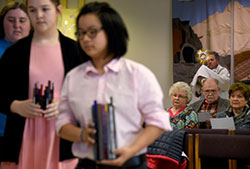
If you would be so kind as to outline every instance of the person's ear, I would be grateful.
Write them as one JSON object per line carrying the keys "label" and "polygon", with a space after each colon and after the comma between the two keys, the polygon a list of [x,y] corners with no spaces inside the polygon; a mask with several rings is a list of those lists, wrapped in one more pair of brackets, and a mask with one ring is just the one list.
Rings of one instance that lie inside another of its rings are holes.
{"label": "person's ear", "polygon": [[58,6],[57,4],[56,10],[57,8],[57,12],[60,14],[58,16],[62,14],[62,10],[63,8],[61,4],[59,4]]}

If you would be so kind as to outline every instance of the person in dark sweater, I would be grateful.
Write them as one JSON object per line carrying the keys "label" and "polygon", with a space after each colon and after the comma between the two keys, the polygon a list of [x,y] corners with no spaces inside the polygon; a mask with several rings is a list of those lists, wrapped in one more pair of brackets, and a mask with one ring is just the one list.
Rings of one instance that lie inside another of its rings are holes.
{"label": "person in dark sweater", "polygon": [[[55,124],[58,113],[58,103],[61,92],[62,83],[67,72],[80,63],[77,51],[77,46],[76,42],[62,35],[57,29],[57,18],[60,14],[62,8],[58,0],[27,0],[28,12],[34,31],[27,37],[18,41],[6,50],[0,61],[0,76],[1,80],[0,87],[0,112],[4,113],[7,117],[5,132],[0,144],[0,155],[1,167],[6,168],[11,167],[16,168],[35,169],[39,168],[46,169],[58,169],[64,166],[69,169],[74,169],[78,159],[63,161],[62,160],[74,158],[71,152],[71,142],[61,139],[56,135]],[[40,105],[33,102],[33,90],[35,84],[46,86],[49,80],[54,84],[54,98],[52,103],[49,103],[43,110]]]}
{"label": "person in dark sweater", "polygon": [[250,129],[250,109],[249,105],[250,91],[249,87],[246,84],[239,82],[232,84],[229,90],[230,102],[230,107],[225,111],[217,115],[217,118],[228,117],[233,117],[236,129]]}

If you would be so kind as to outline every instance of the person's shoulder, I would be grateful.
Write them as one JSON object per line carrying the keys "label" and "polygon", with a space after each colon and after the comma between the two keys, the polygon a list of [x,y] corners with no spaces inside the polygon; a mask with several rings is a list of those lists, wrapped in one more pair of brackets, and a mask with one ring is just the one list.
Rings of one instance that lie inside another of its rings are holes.
{"label": "person's shoulder", "polygon": [[194,108],[197,106],[198,106],[203,103],[204,99],[199,99],[201,100],[198,100],[190,104],[191,107]]}
{"label": "person's shoulder", "polygon": [[249,106],[250,101],[248,101],[245,106],[246,108],[247,113],[246,114],[250,116],[250,104]]}
{"label": "person's shoulder", "polygon": [[217,112],[216,117],[217,118],[222,118],[226,117],[226,111],[220,111],[222,112]]}
{"label": "person's shoulder", "polygon": [[60,39],[65,40],[63,41],[73,42],[77,42],[75,40],[71,39],[71,38],[66,36],[62,33],[59,31],[59,35]]}
{"label": "person's shoulder", "polygon": [[249,108],[246,114],[247,117],[250,121],[250,110]]}
{"label": "person's shoulder", "polygon": [[[32,36],[32,34],[28,35],[28,36],[17,41],[13,43],[7,48],[6,47],[6,52],[7,54],[11,54],[15,53],[14,54],[21,51],[19,50],[22,50],[22,53],[26,53],[30,48],[31,44]],[[20,56],[16,56],[19,57],[20,59]],[[26,52],[24,52],[25,50]]]}
{"label": "person's shoulder", "polygon": [[75,74],[79,72],[84,71],[87,65],[87,62],[83,63],[77,66],[70,70],[68,74]]}
{"label": "person's shoulder", "polygon": [[248,105],[250,108],[250,101],[249,99],[247,103]]}
{"label": "person's shoulder", "polygon": [[224,101],[228,101],[230,100],[224,97],[219,96],[219,99]]}
{"label": "person's shoulder", "polygon": [[8,47],[12,44],[11,43],[6,41],[7,40],[1,39],[0,40],[0,53],[3,53],[6,49]]}
{"label": "person's shoulder", "polygon": [[122,63],[123,67],[124,67],[129,71],[135,73],[135,72],[139,73],[143,73],[152,74],[154,73],[147,67],[141,63],[125,58],[120,58],[120,62]]}
{"label": "person's shoulder", "polygon": [[230,104],[230,101],[227,99],[221,97],[220,96],[218,101],[221,103],[226,104]]}
{"label": "person's shoulder", "polygon": [[33,35],[33,32],[31,32],[28,36],[21,39],[20,39],[12,44],[11,47],[14,47],[12,46],[17,47],[28,46],[29,45],[30,47]]}
{"label": "person's shoulder", "polygon": [[216,67],[217,72],[221,73],[224,72],[224,73],[229,71],[228,70],[226,67],[225,67],[219,64],[218,63],[217,69]]}
{"label": "person's shoulder", "polygon": [[220,64],[218,64],[217,68],[224,69],[228,69]]}
{"label": "person's shoulder", "polygon": [[190,113],[195,112],[194,108],[190,105],[186,105],[188,106],[183,110],[190,112]]}
{"label": "person's shoulder", "polygon": [[4,47],[9,45],[12,44],[4,39],[0,39],[0,47]]}
{"label": "person's shoulder", "polygon": [[74,45],[78,44],[76,42],[76,41],[64,35],[59,31],[59,34],[60,40],[62,43],[66,43]]}
{"label": "person's shoulder", "polygon": [[67,74],[69,76],[74,76],[79,74],[83,74],[86,68],[88,62],[85,62],[77,66],[70,70]]}
{"label": "person's shoulder", "polygon": [[187,109],[191,111],[195,111],[193,107],[191,105],[187,105]]}

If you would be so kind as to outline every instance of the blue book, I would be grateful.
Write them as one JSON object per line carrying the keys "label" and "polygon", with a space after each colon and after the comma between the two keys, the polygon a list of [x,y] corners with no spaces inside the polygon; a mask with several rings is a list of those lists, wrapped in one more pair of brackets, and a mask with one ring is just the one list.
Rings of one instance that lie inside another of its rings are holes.
{"label": "blue book", "polygon": [[98,114],[97,101],[94,101],[94,103],[92,107],[92,119],[95,124],[95,128],[97,132],[95,136],[95,133],[93,136],[94,140],[95,138],[96,144],[94,144],[94,158],[95,160],[99,160],[99,155],[98,157],[99,152],[99,148],[97,142],[98,144],[98,126],[97,128],[98,124]]}
{"label": "blue book", "polygon": [[0,136],[3,136],[4,134],[6,123],[7,116],[4,114],[0,112]]}

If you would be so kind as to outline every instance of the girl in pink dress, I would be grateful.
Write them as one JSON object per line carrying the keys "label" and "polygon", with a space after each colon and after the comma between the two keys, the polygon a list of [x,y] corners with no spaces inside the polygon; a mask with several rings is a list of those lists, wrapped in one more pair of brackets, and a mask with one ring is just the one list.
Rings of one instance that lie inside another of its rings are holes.
{"label": "girl in pink dress", "polygon": [[[28,12],[34,31],[26,38],[22,40],[9,49],[3,57],[0,65],[4,67],[0,69],[0,76],[6,83],[0,86],[6,90],[0,100],[4,102],[5,99],[10,102],[1,104],[1,111],[7,115],[7,121],[5,135],[2,142],[0,142],[1,150],[0,154],[1,165],[1,169],[74,169],[77,163],[77,159],[73,158],[71,152],[67,153],[60,149],[60,138],[56,135],[55,122],[58,115],[58,105],[61,89],[65,74],[72,68],[78,64],[79,60],[76,53],[76,46],[74,41],[63,36],[57,29],[57,19],[60,14],[62,9],[59,0],[27,0]],[[48,104],[44,110],[39,104],[35,104],[33,98],[34,86],[36,83],[39,89],[41,84],[45,87],[48,83],[48,80],[52,82],[54,90],[53,102]],[[20,79],[14,88],[19,88],[11,92],[12,83],[15,83],[13,79],[17,80]],[[8,72],[8,76],[3,75],[4,68]],[[19,93],[19,91],[27,91],[27,97],[25,92]],[[13,60],[18,63],[13,66]],[[9,108],[3,108],[6,104]],[[60,162],[61,159],[65,161]]]}

